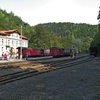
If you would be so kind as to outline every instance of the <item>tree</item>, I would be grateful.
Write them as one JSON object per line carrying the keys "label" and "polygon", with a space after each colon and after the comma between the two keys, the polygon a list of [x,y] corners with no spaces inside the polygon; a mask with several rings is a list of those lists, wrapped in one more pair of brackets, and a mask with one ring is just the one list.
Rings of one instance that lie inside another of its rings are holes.
{"label": "tree", "polygon": [[[100,55],[100,9],[97,17],[98,23],[98,28],[97,26],[98,30],[98,31],[93,39],[92,43],[91,41],[91,46],[93,46],[97,47],[97,50]],[[99,6],[99,8],[100,8],[100,7]]]}
{"label": "tree", "polygon": [[40,24],[36,26],[34,31],[34,35],[33,33],[30,39],[30,42],[32,42],[32,46],[31,44],[32,47],[42,48],[46,48],[50,47],[50,33],[44,28],[42,24]]}

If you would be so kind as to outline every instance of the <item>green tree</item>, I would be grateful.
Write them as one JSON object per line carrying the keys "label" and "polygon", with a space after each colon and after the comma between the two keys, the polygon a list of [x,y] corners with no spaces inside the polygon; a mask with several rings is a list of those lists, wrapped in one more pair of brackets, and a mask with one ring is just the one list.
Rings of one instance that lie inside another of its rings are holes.
{"label": "green tree", "polygon": [[34,32],[34,34],[32,34],[29,42],[32,42],[32,46],[31,44],[32,47],[42,48],[46,48],[50,47],[51,43],[50,45],[50,33],[44,28],[42,24],[40,24],[36,26]]}

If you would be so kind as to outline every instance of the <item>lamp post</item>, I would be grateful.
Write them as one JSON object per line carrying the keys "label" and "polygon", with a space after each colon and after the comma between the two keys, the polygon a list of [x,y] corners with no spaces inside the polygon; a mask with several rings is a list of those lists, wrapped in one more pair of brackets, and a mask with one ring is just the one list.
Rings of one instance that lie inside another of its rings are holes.
{"label": "lamp post", "polygon": [[21,35],[20,46],[20,59],[22,59],[22,24],[21,26]]}

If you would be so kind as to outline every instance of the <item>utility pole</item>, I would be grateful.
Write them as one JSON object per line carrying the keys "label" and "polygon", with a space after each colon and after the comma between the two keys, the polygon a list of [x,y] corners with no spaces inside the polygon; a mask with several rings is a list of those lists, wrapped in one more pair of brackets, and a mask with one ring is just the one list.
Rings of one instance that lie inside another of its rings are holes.
{"label": "utility pole", "polygon": [[21,26],[21,36],[20,40],[21,38],[20,45],[20,59],[22,59],[22,24]]}

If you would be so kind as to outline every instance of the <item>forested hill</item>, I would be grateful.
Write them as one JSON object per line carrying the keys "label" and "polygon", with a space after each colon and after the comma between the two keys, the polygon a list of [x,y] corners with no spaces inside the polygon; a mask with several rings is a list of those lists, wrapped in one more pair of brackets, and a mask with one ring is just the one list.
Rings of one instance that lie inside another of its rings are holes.
{"label": "forested hill", "polygon": [[14,15],[14,13],[13,12],[7,13],[6,10],[4,10],[0,9],[0,30],[7,30],[12,29],[16,29],[20,31],[21,30],[21,26],[23,26],[23,35],[28,36],[32,30],[32,28],[29,24],[24,22],[19,16]]}
{"label": "forested hill", "polygon": [[14,14],[13,12],[7,13],[6,10],[4,10],[0,9],[0,30],[12,29],[16,29],[20,31],[22,25],[22,31],[23,35],[28,37],[29,39],[29,47],[33,47],[50,48],[52,46],[68,48],[70,48],[74,45],[82,52],[87,51],[94,36],[98,33],[98,29],[97,25],[93,25],[82,23],[72,23],[68,22],[58,23],[48,23],[40,24],[35,26],[31,26],[27,23],[25,22],[19,17],[15,15]]}
{"label": "forested hill", "polygon": [[93,25],[82,23],[74,23],[66,22],[68,23],[63,22],[65,23],[47,23],[42,25],[46,28],[44,29],[46,29],[51,33],[57,35],[60,39],[61,37],[62,46],[66,48],[66,47],[71,48],[73,44],[74,45],[78,48],[79,51],[84,52],[88,52],[91,42],[94,40],[94,35],[95,37],[98,33],[98,25]]}
{"label": "forested hill", "polygon": [[49,32],[54,34],[60,37],[67,36],[69,34],[74,35],[75,38],[86,38],[84,37],[88,36],[92,38],[93,38],[93,36],[97,33],[98,29],[97,25],[92,25],[83,23],[79,23],[78,25],[78,23],[74,23],[66,22],[67,23],[63,22],[65,23],[49,23],[43,24],[44,26]]}

